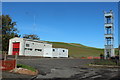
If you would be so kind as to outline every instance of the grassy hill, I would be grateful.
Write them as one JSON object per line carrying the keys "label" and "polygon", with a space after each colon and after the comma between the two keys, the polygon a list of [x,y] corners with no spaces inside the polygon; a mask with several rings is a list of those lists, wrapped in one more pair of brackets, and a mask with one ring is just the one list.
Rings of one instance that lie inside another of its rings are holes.
{"label": "grassy hill", "polygon": [[104,52],[103,49],[95,48],[82,45],[81,44],[71,43],[57,42],[50,42],[46,41],[49,43],[52,43],[54,48],[64,48],[69,49],[69,56],[72,57],[82,57],[95,56],[95,57],[100,55],[100,54]]}

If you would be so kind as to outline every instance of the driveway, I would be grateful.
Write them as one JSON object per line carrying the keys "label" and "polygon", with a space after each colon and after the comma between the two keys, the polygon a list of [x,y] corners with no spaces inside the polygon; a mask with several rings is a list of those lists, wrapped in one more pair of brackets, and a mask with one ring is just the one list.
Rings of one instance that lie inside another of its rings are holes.
{"label": "driveway", "polygon": [[94,68],[87,66],[89,65],[86,65],[90,63],[94,61],[92,60],[82,59],[78,59],[62,58],[29,58],[25,57],[27,58],[20,58],[18,59],[18,63],[21,64],[29,65],[35,68],[39,71],[39,74],[36,76],[25,76],[21,75],[23,79],[24,78],[26,77],[29,80],[89,80],[87,79],[92,80],[115,80],[113,79],[118,80],[116,79],[120,78],[119,73],[119,69],[113,68],[114,69],[108,68]]}

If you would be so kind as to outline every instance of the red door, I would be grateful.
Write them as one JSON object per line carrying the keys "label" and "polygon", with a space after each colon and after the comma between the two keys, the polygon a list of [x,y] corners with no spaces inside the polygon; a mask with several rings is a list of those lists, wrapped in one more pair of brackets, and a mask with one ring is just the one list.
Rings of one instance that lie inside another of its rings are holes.
{"label": "red door", "polygon": [[12,55],[16,55],[16,52],[19,56],[19,54],[20,42],[17,42],[13,43],[13,50]]}

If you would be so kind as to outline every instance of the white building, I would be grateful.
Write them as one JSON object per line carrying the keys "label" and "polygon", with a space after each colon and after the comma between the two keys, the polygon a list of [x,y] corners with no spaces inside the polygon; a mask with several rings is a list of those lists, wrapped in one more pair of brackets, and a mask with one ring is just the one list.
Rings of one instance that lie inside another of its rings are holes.
{"label": "white building", "polygon": [[60,48],[52,48],[52,44],[44,42],[44,41],[33,40],[22,38],[14,37],[16,38],[13,38],[9,40],[9,48],[8,55],[16,55],[17,52],[18,55],[25,56],[34,56],[49,57],[68,57],[68,49]]}
{"label": "white building", "polygon": [[52,48],[52,53],[53,57],[68,57],[68,49],[60,48]]}

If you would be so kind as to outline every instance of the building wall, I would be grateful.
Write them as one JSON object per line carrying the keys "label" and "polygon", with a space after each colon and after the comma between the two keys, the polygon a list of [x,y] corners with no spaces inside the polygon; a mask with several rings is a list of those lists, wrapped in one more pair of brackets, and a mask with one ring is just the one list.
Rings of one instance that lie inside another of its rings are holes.
{"label": "building wall", "polygon": [[13,38],[9,40],[9,46],[8,55],[12,55],[13,47],[13,42],[20,42],[20,46],[19,55],[23,55],[24,51],[23,50],[24,44],[23,46],[24,42],[22,38]]}
{"label": "building wall", "polygon": [[25,49],[24,47],[25,55],[28,56],[44,56],[45,51],[46,53],[45,49],[49,51],[50,52],[46,52],[49,54],[51,54],[50,48],[51,49],[52,49],[52,45],[50,44],[45,43],[41,42],[27,41],[25,41]]}
{"label": "building wall", "polygon": [[60,48],[53,48],[52,53],[54,58],[55,57],[68,57],[68,49]]}
{"label": "building wall", "polygon": [[38,43],[30,41],[25,41],[24,54],[24,55],[29,56],[43,56],[43,45],[40,43]]}
{"label": "building wall", "polygon": [[52,54],[52,48],[44,48],[44,53],[43,57],[53,57]]}
{"label": "building wall", "polygon": [[59,57],[59,55],[58,48],[52,48],[52,56],[55,57]]}
{"label": "building wall", "polygon": [[59,57],[68,57],[68,50],[67,49],[59,48]]}

